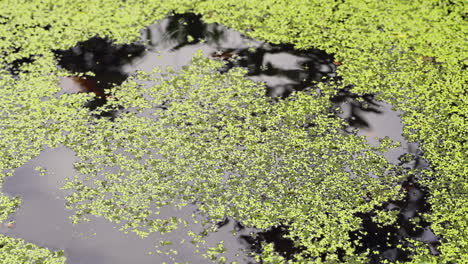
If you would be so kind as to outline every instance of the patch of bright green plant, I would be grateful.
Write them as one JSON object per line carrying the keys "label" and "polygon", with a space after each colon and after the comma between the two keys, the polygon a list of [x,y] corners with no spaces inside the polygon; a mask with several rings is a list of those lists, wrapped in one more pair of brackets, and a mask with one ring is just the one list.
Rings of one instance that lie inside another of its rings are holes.
{"label": "patch of bright green plant", "polygon": [[50,252],[48,249],[39,247],[33,244],[29,243],[25,243],[21,240],[0,235],[0,255],[1,263],[14,263],[37,264],[66,264],[65,259],[63,251]]}

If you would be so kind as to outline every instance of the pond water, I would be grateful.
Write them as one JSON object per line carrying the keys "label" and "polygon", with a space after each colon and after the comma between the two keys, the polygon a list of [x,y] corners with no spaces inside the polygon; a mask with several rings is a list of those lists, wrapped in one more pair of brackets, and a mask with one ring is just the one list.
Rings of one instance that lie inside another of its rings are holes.
{"label": "pond water", "polygon": [[[285,97],[293,91],[310,88],[311,81],[321,81],[322,77],[335,78],[337,65],[332,56],[318,50],[299,51],[288,45],[273,45],[249,39],[234,31],[219,25],[202,23],[199,16],[192,14],[184,14],[171,17],[142,30],[142,43],[129,45],[113,45],[111,41],[96,37],[65,51],[56,51],[60,66],[72,72],[94,72],[96,76],[76,77],[65,77],[60,80],[61,93],[92,92],[98,96],[87,105],[91,108],[104,104],[110,95],[105,89],[121,84],[128,76],[139,70],[148,71],[155,67],[172,67],[176,70],[188,64],[195,53],[200,49],[207,56],[229,62],[219,71],[226,71],[235,66],[247,67],[248,71],[247,77],[255,81],[265,82],[267,87],[266,96],[274,97]],[[10,218],[16,225],[0,227],[1,233],[53,249],[64,249],[69,264],[88,263],[146,263],[179,262],[206,263],[206,259],[193,252],[195,248],[183,229],[166,235],[153,234],[143,240],[132,233],[124,234],[118,230],[118,226],[102,218],[92,218],[90,222],[72,225],[68,217],[73,213],[65,208],[66,191],[61,190],[66,178],[76,175],[73,163],[79,161],[72,151],[64,147],[46,149],[39,156],[17,170],[13,176],[6,179],[2,191],[9,195],[22,197],[22,206]],[[369,144],[376,145],[379,138],[388,137],[403,144],[384,155],[391,162],[409,168],[421,169],[428,166],[421,158],[417,143],[409,143],[402,136],[401,112],[392,110],[392,106],[384,102],[375,101],[372,95],[360,96],[366,104],[359,101],[357,96],[347,91],[343,91],[333,99],[336,105],[341,107],[342,112],[336,114],[350,123],[343,133],[349,133],[354,128],[358,129],[357,135],[365,136]],[[414,179],[410,179],[402,186],[409,192],[403,201],[393,201],[381,206],[389,210],[400,208],[402,213],[398,220],[401,227],[380,228],[370,220],[372,213],[359,215],[364,221],[363,229],[370,232],[368,236],[359,239],[356,234],[353,239],[359,240],[363,246],[356,251],[372,249],[380,252],[371,259],[377,264],[382,257],[391,260],[407,260],[408,256],[396,247],[404,237],[412,237],[427,243],[434,254],[438,254],[436,247],[438,240],[429,228],[429,223],[424,222],[417,232],[409,222],[410,218],[430,210],[425,201],[427,194],[419,187]],[[207,246],[214,246],[216,241],[224,240],[228,260],[243,263],[254,262],[247,253],[257,250],[261,241],[273,242],[276,250],[287,257],[299,249],[293,247],[292,241],[282,237],[287,231],[287,225],[269,230],[257,230],[245,227],[231,219],[227,219],[219,225],[218,231],[207,236]],[[167,208],[161,212],[163,216],[187,217],[196,211],[196,206],[188,206],[182,210]],[[165,246],[165,252],[169,248],[177,249],[177,255],[157,254],[155,246],[162,240],[174,241],[173,246]],[[412,162],[402,163],[398,158],[407,153],[415,154]],[[46,173],[43,177],[33,169],[39,166],[46,168]],[[194,223],[188,228],[201,231],[203,227]]]}

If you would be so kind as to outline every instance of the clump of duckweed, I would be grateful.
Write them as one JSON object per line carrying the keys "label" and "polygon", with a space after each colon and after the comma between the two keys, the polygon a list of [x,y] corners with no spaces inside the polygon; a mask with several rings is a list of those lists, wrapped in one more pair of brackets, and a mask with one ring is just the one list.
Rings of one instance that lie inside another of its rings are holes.
{"label": "clump of duckweed", "polygon": [[[228,216],[248,226],[264,229],[284,223],[290,223],[290,235],[305,248],[304,254],[315,256],[326,253],[329,260],[334,259],[338,248],[348,249],[347,259],[355,259],[348,233],[359,228],[360,222],[352,214],[371,210],[376,206],[399,195],[399,187],[395,184],[405,177],[394,172],[394,168],[378,153],[392,146],[372,148],[359,137],[341,134],[342,120],[329,117],[328,110],[331,103],[326,97],[300,92],[273,104],[264,95],[265,86],[245,79],[246,70],[237,67],[222,75],[216,69],[222,66],[222,62],[212,61],[198,54],[181,72],[161,78],[142,72],[131,78],[113,92],[118,101],[109,102],[133,109],[133,113],[122,114],[112,122],[101,119],[94,121],[87,140],[78,145],[69,145],[81,157],[88,157],[76,166],[78,172],[90,176],[84,180],[76,178],[66,184],[65,188],[75,191],[67,200],[76,211],[75,220],[85,219],[88,214],[103,216],[112,221],[124,223],[123,229],[132,230],[142,236],[150,232],[172,229],[176,227],[157,217],[159,211],[151,210],[165,205],[182,206],[191,203],[198,204],[200,212],[215,224]],[[140,116],[136,113],[152,109],[151,117]],[[141,80],[159,82],[152,86],[144,85]]]}
{"label": "clump of duckweed", "polygon": [[2,263],[32,263],[55,264],[66,264],[65,259],[63,251],[57,251],[52,253],[47,249],[39,247],[30,243],[25,243],[21,240],[7,237],[0,234],[0,258]]}

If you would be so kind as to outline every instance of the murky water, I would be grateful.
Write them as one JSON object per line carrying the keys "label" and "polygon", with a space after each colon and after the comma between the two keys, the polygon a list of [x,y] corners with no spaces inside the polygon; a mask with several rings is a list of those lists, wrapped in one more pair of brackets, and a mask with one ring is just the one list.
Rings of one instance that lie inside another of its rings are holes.
{"label": "murky water", "polygon": [[[204,25],[198,16],[191,14],[173,16],[142,31],[142,41],[149,44],[114,45],[108,40],[96,38],[80,43],[70,50],[57,52],[61,67],[73,72],[94,72],[97,76],[69,77],[60,79],[61,93],[92,92],[98,96],[87,105],[91,108],[104,104],[110,95],[104,90],[121,83],[136,70],[148,71],[155,67],[172,67],[176,70],[189,63],[196,51],[201,50],[207,56],[228,61],[222,72],[236,66],[248,68],[248,78],[267,83],[266,96],[285,97],[293,91],[307,89],[312,81],[319,81],[324,77],[336,77],[336,66],[333,62],[333,57],[319,50],[298,51],[287,45],[272,45],[246,38],[237,32],[218,25]],[[73,213],[65,209],[66,192],[60,189],[66,177],[72,177],[76,174],[72,164],[78,160],[70,149],[61,148],[43,150],[39,156],[17,170],[14,176],[6,179],[3,190],[7,194],[22,197],[22,205],[10,219],[15,221],[15,227],[1,226],[0,232],[30,242],[53,249],[64,249],[69,264],[86,263],[147,263],[178,262],[207,263],[206,259],[194,253],[194,247],[189,243],[181,244],[176,241],[191,240],[181,229],[164,237],[154,234],[144,240],[131,233],[126,235],[119,231],[117,226],[102,218],[92,218],[90,222],[72,225],[68,218]],[[402,142],[401,147],[391,150],[385,157],[394,164],[400,164],[399,156],[412,152],[416,158],[412,161],[401,165],[410,168],[423,168],[427,165],[419,157],[417,144],[407,142],[402,136],[401,113],[393,110],[390,104],[374,101],[371,94],[366,99],[367,105],[357,102],[355,94],[342,93],[333,100],[344,111],[338,115],[347,120],[352,128],[359,128],[358,135],[365,136],[368,142],[373,145],[381,138],[388,136],[393,140]],[[363,247],[356,250],[373,249],[379,251],[379,256],[372,256],[376,262],[382,257],[392,260],[406,260],[408,256],[396,249],[403,237],[413,237],[427,243],[436,255],[437,239],[428,227],[430,223],[424,223],[419,231],[411,233],[414,227],[408,225],[408,219],[429,210],[425,201],[426,193],[420,189],[413,178],[402,186],[408,190],[408,196],[402,201],[394,201],[382,206],[389,210],[400,208],[402,212],[399,222],[402,227],[378,228],[370,219],[372,213],[359,215],[363,220],[363,229],[370,232],[368,237],[354,239],[359,240]],[[299,250],[291,242],[281,236],[287,232],[287,226],[266,230],[244,229],[241,224],[229,219],[220,224],[219,231],[207,236],[208,245],[213,246],[218,240],[224,240],[228,259],[242,263],[253,262],[247,255],[247,251],[255,251],[261,241],[273,242],[277,250],[286,256]],[[157,255],[155,246],[163,239],[175,241],[173,247],[179,253],[175,256]],[[171,207],[164,211],[162,216],[189,215],[197,208],[188,207],[181,211]],[[47,169],[47,173],[43,176],[33,169],[39,165]],[[389,239],[381,240],[389,232],[393,233]],[[250,233],[255,231],[258,237],[253,239]],[[191,226],[191,229],[199,230],[203,227]],[[234,237],[229,231],[238,231]]]}

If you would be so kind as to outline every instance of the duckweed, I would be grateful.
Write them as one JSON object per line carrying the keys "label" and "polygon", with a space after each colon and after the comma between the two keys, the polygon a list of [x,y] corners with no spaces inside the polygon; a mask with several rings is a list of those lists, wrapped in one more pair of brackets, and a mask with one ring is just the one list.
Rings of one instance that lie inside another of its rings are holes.
{"label": "duckweed", "polygon": [[[195,238],[200,241],[225,217],[230,217],[246,226],[266,229],[287,223],[290,237],[303,250],[287,260],[275,251],[272,244],[264,243],[256,259],[268,263],[304,263],[310,261],[329,263],[366,263],[369,252],[356,254],[349,233],[360,229],[361,219],[355,215],[376,210],[385,202],[401,198],[405,194],[399,184],[410,175],[417,175],[419,181],[430,193],[429,202],[432,210],[422,217],[432,223],[431,228],[441,239],[440,255],[433,256],[422,242],[414,241],[407,247],[413,263],[458,263],[467,257],[467,145],[466,40],[465,5],[463,1],[229,1],[142,1],[76,1],[60,0],[10,1],[0,1],[0,116],[0,173],[2,180],[47,147],[63,145],[75,151],[81,162],[75,164],[77,176],[71,175],[64,188],[74,191],[67,199],[69,207],[74,209],[74,222],[86,220],[89,215],[102,216],[113,222],[123,224],[122,231],[132,231],[143,237],[152,232],[169,232],[182,226],[179,218],[159,218],[157,209],[167,205],[182,207],[190,203],[198,204],[199,211],[207,220],[207,232]],[[223,62],[210,60],[198,53],[182,71],[161,75],[162,69],[136,73],[121,85],[111,89],[115,99],[92,111],[99,112],[124,107],[115,119],[97,118],[84,105],[93,96],[88,94],[57,94],[59,77],[71,74],[59,68],[52,50],[65,49],[96,35],[109,37],[119,44],[136,41],[142,28],[162,18],[171,11],[200,13],[207,22],[221,23],[254,38],[274,43],[292,43],[298,48],[319,48],[334,54],[340,65],[337,72],[343,79],[342,83],[327,82],[313,85],[321,89],[293,93],[290,97],[273,102],[264,96],[265,85],[245,79],[246,69],[235,68],[224,74],[217,72]],[[384,139],[379,147],[369,146],[362,137],[342,133],[345,122],[330,113],[330,99],[340,87],[351,85],[355,93],[374,93],[403,112],[404,134],[408,140],[420,143],[424,158],[431,163],[430,169],[405,171],[384,159],[382,154],[398,144]],[[38,247],[29,243],[1,235],[0,240],[0,256],[4,263],[65,263],[64,253]],[[6,221],[21,201],[1,194],[0,199],[0,221]],[[223,246],[222,242],[206,253],[208,258],[223,262]],[[394,222],[394,213],[377,212],[379,224],[385,225]]]}

